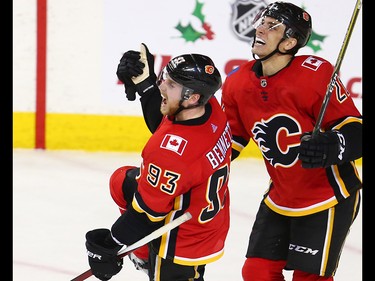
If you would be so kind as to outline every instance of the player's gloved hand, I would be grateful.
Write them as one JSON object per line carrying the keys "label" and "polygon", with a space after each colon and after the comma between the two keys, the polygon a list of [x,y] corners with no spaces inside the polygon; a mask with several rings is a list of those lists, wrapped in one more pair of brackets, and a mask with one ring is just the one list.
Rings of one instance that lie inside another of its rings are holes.
{"label": "player's gloved hand", "polygon": [[310,168],[327,167],[332,165],[339,164],[343,162],[343,155],[345,151],[345,139],[343,135],[338,131],[328,131],[324,132],[318,132],[313,138],[311,132],[305,133],[301,136],[301,143],[299,149],[299,158],[302,162],[302,168]]}
{"label": "player's gloved hand", "polygon": [[129,51],[125,53],[121,59],[116,73],[119,79],[123,82],[125,86],[125,90],[128,100],[135,100],[135,91],[141,96],[148,91],[156,87],[157,87],[156,82],[157,78],[154,72],[154,57],[149,51],[146,45],[142,42],[140,52],[134,51]]}
{"label": "player's gloved hand", "polygon": [[125,91],[127,99],[131,101],[135,100],[135,94],[137,90],[135,85],[131,78],[135,76],[139,75],[143,73],[143,69],[145,65],[140,61],[141,55],[140,57],[140,52],[130,50],[124,53],[118,65],[116,73],[119,80],[124,83]]}
{"label": "player's gloved hand", "polygon": [[117,253],[123,247],[117,244],[112,238],[111,235],[110,230],[106,229],[96,229],[91,231],[87,232],[86,237],[86,245],[88,257],[89,264],[92,272],[95,277],[101,280],[108,280],[112,278],[112,276],[117,274],[122,268],[123,262],[123,258],[117,257]]}
{"label": "player's gloved hand", "polygon": [[141,61],[144,65],[144,66],[142,74],[135,76],[132,77],[132,82],[136,85],[138,94],[141,96],[150,90],[152,90],[157,87],[156,83],[157,77],[154,71],[154,57],[149,51],[147,47],[143,42],[140,47],[140,63]]}

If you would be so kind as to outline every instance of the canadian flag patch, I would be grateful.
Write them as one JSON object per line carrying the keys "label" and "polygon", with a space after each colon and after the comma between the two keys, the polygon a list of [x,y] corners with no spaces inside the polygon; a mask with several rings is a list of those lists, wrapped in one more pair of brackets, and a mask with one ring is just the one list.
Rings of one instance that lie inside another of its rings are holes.
{"label": "canadian flag patch", "polygon": [[170,150],[180,155],[182,155],[183,152],[187,144],[187,141],[183,138],[175,135],[167,134],[166,134],[160,146],[162,148]]}
{"label": "canadian flag patch", "polygon": [[323,61],[320,60],[313,56],[309,56],[301,65],[307,68],[311,69],[315,71],[318,69],[323,62]]}

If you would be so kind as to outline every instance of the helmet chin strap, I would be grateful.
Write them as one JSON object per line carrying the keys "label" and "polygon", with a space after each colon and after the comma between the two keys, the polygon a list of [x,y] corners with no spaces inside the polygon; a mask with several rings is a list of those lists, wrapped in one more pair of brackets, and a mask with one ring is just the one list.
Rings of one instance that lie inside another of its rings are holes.
{"label": "helmet chin strap", "polygon": [[188,108],[185,108],[187,107],[182,106],[183,99],[181,100],[180,100],[179,104],[179,108],[174,112],[173,116],[175,116],[183,110]]}
{"label": "helmet chin strap", "polygon": [[200,104],[196,103],[198,104],[191,105],[187,107],[182,106],[182,104],[184,100],[182,100],[184,99],[180,100],[179,104],[179,108],[177,109],[173,115],[174,116],[175,116],[183,110],[188,109],[194,108],[200,106]]}
{"label": "helmet chin strap", "polygon": [[279,52],[278,49],[278,48],[276,49],[266,56],[262,58],[256,58],[256,55],[253,53],[252,55],[255,60],[263,61],[266,60],[271,57],[275,54]]}
{"label": "helmet chin strap", "polygon": [[175,116],[183,110],[193,108],[200,106],[200,104],[198,103],[193,105],[187,106],[189,107],[182,106],[182,104],[185,100],[189,99],[190,95],[195,92],[194,91],[186,87],[183,87],[181,95],[181,98],[179,102],[179,108],[175,111],[176,112],[172,115]]}
{"label": "helmet chin strap", "polygon": [[[254,59],[260,61],[264,61],[268,59],[274,55],[274,54],[279,53],[283,55],[287,55],[289,53],[282,52],[279,50],[279,46],[286,38],[287,37],[283,37],[278,44],[276,48],[276,49],[266,56],[262,58],[256,58],[256,55],[253,53],[252,55]],[[255,41],[255,35],[254,38],[253,42],[252,47],[254,47]]]}

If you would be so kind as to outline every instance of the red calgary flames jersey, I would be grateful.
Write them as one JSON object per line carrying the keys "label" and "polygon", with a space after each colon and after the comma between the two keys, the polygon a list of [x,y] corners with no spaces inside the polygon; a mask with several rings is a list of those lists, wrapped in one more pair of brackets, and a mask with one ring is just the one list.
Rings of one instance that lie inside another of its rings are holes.
{"label": "red calgary flames jersey", "polygon": [[[256,142],[263,156],[271,181],[265,203],[276,212],[290,216],[302,216],[326,209],[336,204],[341,198],[345,198],[359,188],[361,184],[354,163],[348,163],[341,166],[335,165],[328,168],[306,169],[302,168],[298,155],[298,149],[300,142],[300,138],[303,133],[313,131],[334,67],[327,61],[317,56],[296,56],[289,65],[274,75],[266,77],[257,76],[254,69],[259,67],[260,62],[252,61],[245,63],[228,75],[222,89],[222,104],[227,115],[233,136],[233,149],[240,151],[248,144],[251,138]],[[321,126],[324,129],[338,129],[348,122],[362,122],[361,115],[338,76]],[[347,171],[341,174],[342,169]]]}
{"label": "red calgary flames jersey", "polygon": [[228,186],[231,152],[231,134],[226,116],[217,100],[214,96],[209,102],[212,109],[211,114],[204,123],[195,124],[193,120],[177,123],[165,116],[161,124],[148,141],[142,152],[143,161],[138,182],[138,191],[135,195],[132,205],[135,210],[141,213],[145,213],[151,221],[160,221],[164,219],[166,223],[183,213],[190,212],[193,218],[162,236],[158,254],[163,258],[172,257],[175,263],[187,265],[199,265],[215,261],[223,255],[224,244],[229,227],[229,195]]}

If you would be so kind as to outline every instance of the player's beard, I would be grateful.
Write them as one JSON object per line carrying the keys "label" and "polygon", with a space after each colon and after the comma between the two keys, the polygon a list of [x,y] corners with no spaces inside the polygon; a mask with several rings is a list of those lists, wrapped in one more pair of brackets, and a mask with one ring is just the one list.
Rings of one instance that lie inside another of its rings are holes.
{"label": "player's beard", "polygon": [[164,98],[163,97],[160,108],[160,112],[165,116],[172,116],[176,113],[180,106],[179,107],[179,102],[176,102],[178,101],[172,103],[166,99]]}

